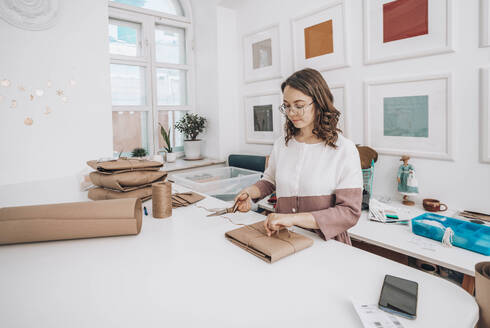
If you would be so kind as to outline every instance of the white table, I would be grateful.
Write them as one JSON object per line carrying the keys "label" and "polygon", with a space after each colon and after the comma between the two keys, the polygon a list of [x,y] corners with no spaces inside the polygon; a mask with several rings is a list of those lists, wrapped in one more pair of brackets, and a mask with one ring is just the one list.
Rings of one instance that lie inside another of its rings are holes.
{"label": "white table", "polygon": [[[369,220],[367,211],[363,211],[361,216],[357,224],[348,231],[352,238],[401,253],[410,256],[446,267],[471,276],[475,277],[474,264],[485,261],[490,261],[490,257],[457,247],[444,247],[441,243],[434,240],[413,234],[409,225],[385,224]],[[403,209],[404,218],[412,218],[424,213],[424,209],[419,205],[408,207],[401,204],[393,202],[392,205]],[[267,202],[268,196],[259,202],[259,207],[270,211],[274,211],[273,206]],[[460,218],[456,215],[456,211],[450,209],[446,212],[439,212],[439,214]]]}
{"label": "white table", "polygon": [[[171,218],[158,220],[148,216],[144,217],[141,234],[134,236],[127,236],[0,246],[0,327],[264,327],[363,327],[350,302],[377,303],[384,276],[390,274],[417,281],[419,285],[418,317],[415,321],[399,318],[404,327],[474,327],[478,317],[478,308],[474,298],[454,284],[425,273],[332,240],[325,242],[313,234],[298,228],[293,229],[314,239],[312,247],[272,264],[266,263],[224,239],[225,232],[238,227],[219,217],[206,218],[206,210],[193,206],[175,209]],[[84,199],[84,195],[76,191],[75,178],[50,182],[33,184],[28,188],[0,187],[0,206],[64,201]],[[251,223],[264,218],[256,213],[233,213],[234,222]],[[209,197],[198,204],[209,208],[227,205],[222,201]],[[175,186],[174,190],[185,191],[183,187]],[[151,200],[143,205],[151,208]]]}

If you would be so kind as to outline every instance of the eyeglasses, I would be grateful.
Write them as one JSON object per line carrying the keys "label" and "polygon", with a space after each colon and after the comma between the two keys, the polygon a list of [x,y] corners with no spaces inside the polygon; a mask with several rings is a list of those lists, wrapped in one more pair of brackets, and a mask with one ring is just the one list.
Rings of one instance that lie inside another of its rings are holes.
{"label": "eyeglasses", "polygon": [[304,114],[305,109],[306,109],[314,103],[314,101],[310,103],[311,104],[300,106],[296,106],[290,107],[292,106],[287,106],[283,103],[280,107],[279,105],[279,111],[284,114],[287,115],[294,114],[299,116],[303,116]]}

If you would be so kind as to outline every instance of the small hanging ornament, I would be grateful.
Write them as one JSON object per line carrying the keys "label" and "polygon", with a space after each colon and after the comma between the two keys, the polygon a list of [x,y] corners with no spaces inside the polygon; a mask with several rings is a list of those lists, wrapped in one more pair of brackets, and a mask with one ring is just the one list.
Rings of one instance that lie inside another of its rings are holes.
{"label": "small hanging ornament", "polygon": [[62,96],[61,99],[64,103],[66,103],[68,99],[66,96]]}
{"label": "small hanging ornament", "polygon": [[33,122],[32,118],[28,117],[26,117],[24,121],[24,123],[26,126],[30,126],[34,123]]}
{"label": "small hanging ornament", "polygon": [[52,82],[50,81],[47,82],[47,86],[49,89],[52,85]]}
{"label": "small hanging ornament", "polygon": [[59,90],[56,91],[57,95],[59,96],[63,96],[64,95],[64,91],[59,89]]}
{"label": "small hanging ornament", "polygon": [[36,89],[35,92],[36,95],[40,97],[44,95],[44,90],[40,89]]}
{"label": "small hanging ornament", "polygon": [[16,108],[17,106],[17,101],[16,100],[12,100],[11,103],[10,108]]}
{"label": "small hanging ornament", "polygon": [[72,79],[70,81],[70,85],[73,86],[77,85],[76,84],[76,81]]}
{"label": "small hanging ornament", "polygon": [[8,79],[4,79],[0,81],[0,85],[4,87],[9,87],[11,83]]}
{"label": "small hanging ornament", "polygon": [[34,95],[30,94],[29,98],[31,102],[32,101],[34,100]]}
{"label": "small hanging ornament", "polygon": [[52,111],[52,109],[48,106],[46,106],[44,113],[44,115],[49,115]]}
{"label": "small hanging ornament", "polygon": [[24,86],[20,85],[19,84],[18,89],[20,92],[24,92],[26,90]]}

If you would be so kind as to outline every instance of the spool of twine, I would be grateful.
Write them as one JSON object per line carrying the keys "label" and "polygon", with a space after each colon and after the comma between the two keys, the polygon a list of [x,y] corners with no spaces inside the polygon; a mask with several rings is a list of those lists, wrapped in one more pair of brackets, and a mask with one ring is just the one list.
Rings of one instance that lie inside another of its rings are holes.
{"label": "spool of twine", "polygon": [[154,218],[166,218],[172,216],[172,198],[171,183],[167,181],[163,182],[152,183],[152,209]]}

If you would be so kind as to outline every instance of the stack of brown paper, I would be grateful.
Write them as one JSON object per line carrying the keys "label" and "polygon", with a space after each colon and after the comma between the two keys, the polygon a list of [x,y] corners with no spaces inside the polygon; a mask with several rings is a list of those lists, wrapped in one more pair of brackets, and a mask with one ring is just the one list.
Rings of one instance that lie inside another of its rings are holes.
{"label": "stack of brown paper", "polygon": [[490,262],[482,262],[475,265],[475,289],[476,299],[479,306],[480,312],[480,318],[477,325],[478,328],[486,328],[490,327]]}
{"label": "stack of brown paper", "polygon": [[263,221],[256,223],[233,230],[225,233],[225,237],[233,243],[269,263],[272,263],[282,258],[300,251],[311,246],[314,242],[311,238],[286,230],[282,230],[269,237],[266,233]]}
{"label": "stack of brown paper", "polygon": [[133,159],[117,159],[119,160],[103,162],[91,161],[87,162],[87,164],[98,171],[90,173],[90,178],[95,186],[99,187],[89,190],[88,197],[93,200],[121,199],[122,198],[138,198],[144,201],[151,199],[152,193],[151,185],[154,183],[164,181],[167,175],[166,171],[158,171],[163,164],[159,162],[153,161]]}
{"label": "stack of brown paper", "polygon": [[160,169],[163,165],[163,163],[155,161],[144,160],[136,159],[118,159],[118,160],[99,162],[95,160],[89,161],[87,163],[88,165],[99,172],[107,174],[119,173],[137,171],[147,171],[152,170],[156,171]]}
{"label": "stack of brown paper", "polygon": [[91,202],[84,202],[15,207],[0,208],[0,245],[6,244],[84,238],[125,235],[134,235],[140,233],[142,222],[142,207],[141,200],[133,198],[129,199],[110,200]]}
{"label": "stack of brown paper", "polygon": [[167,174],[165,171],[136,171],[132,172],[128,172],[112,174],[106,174],[98,172],[90,172],[90,179],[94,185],[105,188],[125,192],[149,186],[153,183],[164,180]]}
{"label": "stack of brown paper", "polygon": [[185,192],[183,193],[176,193],[172,194],[172,208],[174,208],[186,206],[193,204],[205,198],[205,197],[201,195],[194,192]]}

